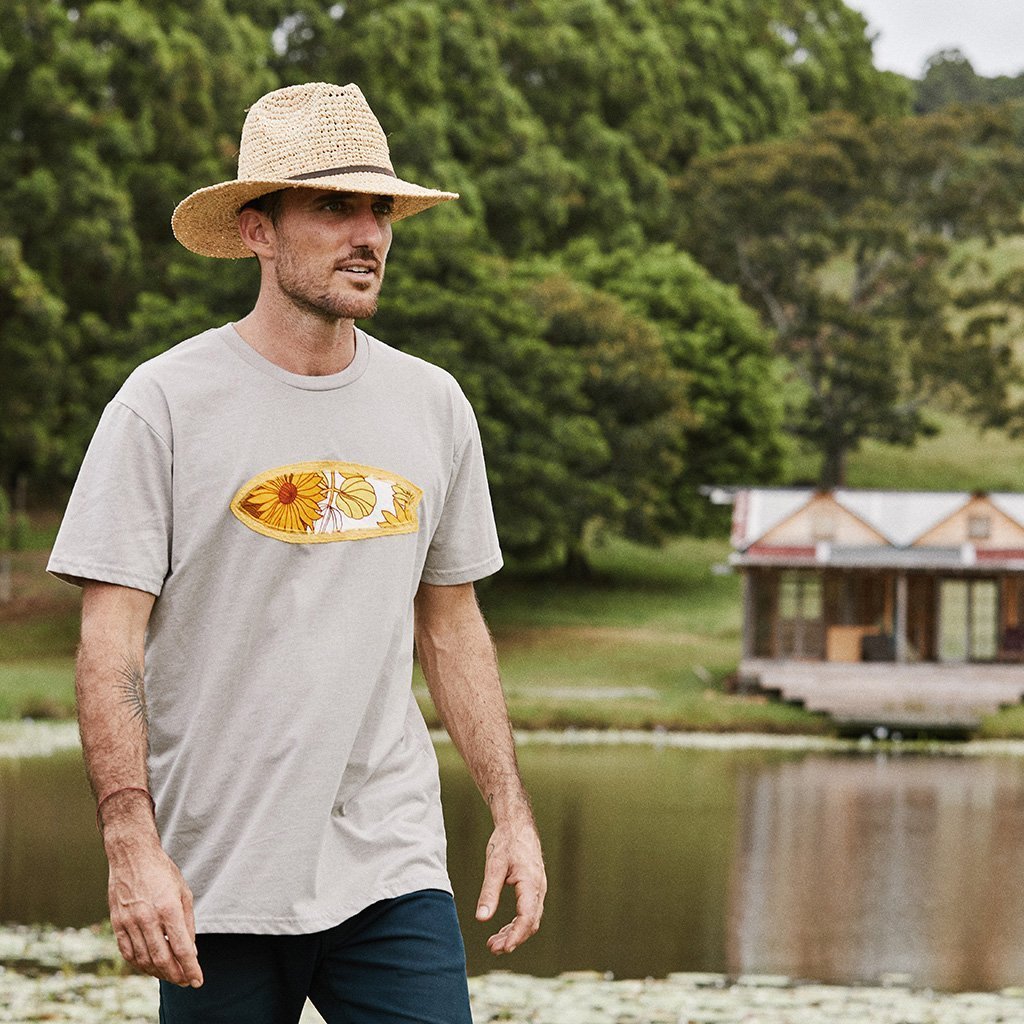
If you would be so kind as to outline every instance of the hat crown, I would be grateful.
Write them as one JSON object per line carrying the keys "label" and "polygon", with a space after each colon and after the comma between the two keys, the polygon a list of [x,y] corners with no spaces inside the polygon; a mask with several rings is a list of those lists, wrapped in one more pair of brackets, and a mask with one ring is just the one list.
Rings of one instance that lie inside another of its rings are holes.
{"label": "hat crown", "polygon": [[342,86],[326,83],[311,83],[278,89],[263,96],[249,109],[242,129],[238,166],[238,180],[270,180],[285,179],[335,168],[378,167],[393,171],[386,136],[358,86],[351,84]]}

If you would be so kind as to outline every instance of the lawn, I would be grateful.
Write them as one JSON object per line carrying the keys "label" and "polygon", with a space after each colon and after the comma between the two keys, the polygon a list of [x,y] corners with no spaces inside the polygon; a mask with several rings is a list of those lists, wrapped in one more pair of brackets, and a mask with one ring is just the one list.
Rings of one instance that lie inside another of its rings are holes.
{"label": "lawn", "polygon": [[[513,721],[519,727],[659,727],[684,730],[826,732],[829,724],[819,716],[761,698],[730,694],[726,681],[739,660],[741,611],[738,576],[722,571],[729,556],[728,540],[681,537],[661,548],[647,548],[612,537],[589,552],[594,577],[584,582],[515,579],[502,574],[479,585],[481,603],[494,634]],[[0,718],[69,716],[73,713],[73,656],[77,637],[78,591],[45,575],[45,549],[15,555],[16,600],[0,609]],[[1024,490],[1024,443],[993,432],[982,437],[955,416],[943,415],[943,432],[912,450],[870,443],[850,460],[850,485],[887,488]],[[1007,709],[983,722],[982,736],[1024,737],[1024,706]],[[430,723],[438,724],[418,671],[415,689]],[[40,544],[51,534],[39,530]]]}
{"label": "lawn", "polygon": [[[584,583],[495,579],[480,585],[481,602],[496,639],[513,722],[523,728],[570,726],[819,732],[826,727],[820,718],[785,705],[729,694],[722,683],[738,662],[739,622],[738,578],[713,571],[729,557],[726,541],[681,538],[658,550],[611,539],[591,553],[595,579]],[[73,656],[77,635],[78,591],[45,575],[46,551],[29,551],[16,554],[16,601],[0,610],[0,718],[65,717],[73,714]],[[416,690],[430,722],[437,721],[418,673]]]}

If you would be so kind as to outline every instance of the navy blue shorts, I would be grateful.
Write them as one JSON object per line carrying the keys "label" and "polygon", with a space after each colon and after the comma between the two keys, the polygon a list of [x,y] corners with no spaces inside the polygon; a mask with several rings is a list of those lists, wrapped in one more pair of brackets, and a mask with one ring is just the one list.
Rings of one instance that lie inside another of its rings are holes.
{"label": "navy blue shorts", "polygon": [[160,982],[160,1024],[295,1024],[308,997],[329,1024],[471,1024],[464,948],[452,896],[439,890],[425,890],[375,903],[352,918],[326,931],[303,935],[198,934],[198,957],[205,984],[197,990]]}

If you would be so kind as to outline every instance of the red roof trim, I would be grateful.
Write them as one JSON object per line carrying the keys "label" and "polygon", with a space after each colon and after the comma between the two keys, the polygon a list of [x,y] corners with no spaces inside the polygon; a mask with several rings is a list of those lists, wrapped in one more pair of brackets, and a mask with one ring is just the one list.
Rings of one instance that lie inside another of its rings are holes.
{"label": "red roof trim", "polygon": [[743,554],[750,555],[767,555],[775,557],[794,557],[814,558],[816,553],[816,546],[778,546],[762,544],[753,544]]}

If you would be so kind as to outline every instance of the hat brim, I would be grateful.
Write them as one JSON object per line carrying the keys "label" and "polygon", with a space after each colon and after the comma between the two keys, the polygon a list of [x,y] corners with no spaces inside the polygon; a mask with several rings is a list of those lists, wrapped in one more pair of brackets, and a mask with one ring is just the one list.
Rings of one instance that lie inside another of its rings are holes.
{"label": "hat brim", "polygon": [[199,189],[180,202],[172,214],[172,230],[178,241],[188,249],[201,255],[223,258],[245,258],[255,255],[241,240],[237,223],[239,211],[247,203],[258,197],[283,188],[304,188],[391,196],[394,200],[391,221],[398,221],[441,203],[459,198],[459,194],[429,189],[388,175],[370,172],[355,172],[302,181],[284,179],[270,180],[234,180]]}

